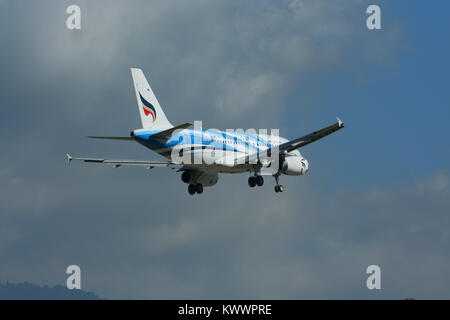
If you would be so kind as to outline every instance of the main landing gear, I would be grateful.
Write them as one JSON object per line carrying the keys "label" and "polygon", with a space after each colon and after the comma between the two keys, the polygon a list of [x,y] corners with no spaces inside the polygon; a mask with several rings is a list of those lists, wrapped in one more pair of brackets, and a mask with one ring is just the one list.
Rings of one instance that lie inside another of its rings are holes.
{"label": "main landing gear", "polygon": [[284,186],[279,184],[279,178],[280,174],[278,173],[274,175],[275,180],[276,184],[274,188],[274,189],[276,193],[281,192],[285,191],[284,190]]}
{"label": "main landing gear", "polygon": [[248,182],[248,183],[250,187],[261,186],[264,184],[264,180],[263,177],[258,175],[259,176],[253,176],[249,177]]}
{"label": "main landing gear", "polygon": [[201,194],[203,191],[203,185],[201,184],[189,184],[188,189],[189,194],[193,195],[194,194],[196,193]]}

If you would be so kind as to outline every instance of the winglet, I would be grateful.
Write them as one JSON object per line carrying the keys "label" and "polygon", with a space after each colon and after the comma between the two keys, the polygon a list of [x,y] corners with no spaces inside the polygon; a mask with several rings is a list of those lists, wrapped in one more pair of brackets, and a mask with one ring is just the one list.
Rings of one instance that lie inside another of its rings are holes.
{"label": "winglet", "polygon": [[66,154],[68,163],[70,163],[72,160],[73,159],[71,155],[67,153]]}
{"label": "winglet", "polygon": [[339,128],[340,128],[344,126],[342,121],[338,116],[337,118],[338,124]]}

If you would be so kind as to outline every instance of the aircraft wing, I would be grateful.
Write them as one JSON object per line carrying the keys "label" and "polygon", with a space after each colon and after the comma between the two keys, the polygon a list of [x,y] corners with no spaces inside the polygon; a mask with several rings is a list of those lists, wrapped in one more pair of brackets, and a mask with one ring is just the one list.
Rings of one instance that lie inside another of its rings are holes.
{"label": "aircraft wing", "polygon": [[66,154],[69,164],[73,160],[78,160],[90,163],[95,163],[108,164],[116,168],[123,165],[136,166],[144,166],[148,168],[146,169],[151,169],[155,167],[166,167],[174,169],[178,168],[178,169],[182,167],[182,165],[174,163],[170,161],[160,161],[138,160],[116,160],[112,159],[92,158],[87,158],[73,157],[68,154]]}
{"label": "aircraft wing", "polygon": [[[334,124],[299,138],[280,144],[278,148],[280,154],[289,152],[307,145],[318,140],[345,127],[343,123],[338,117],[337,122]],[[258,152],[245,156],[245,160],[244,163],[249,163],[255,160],[261,160],[268,156],[274,148],[271,148],[271,150],[265,150]],[[243,158],[235,159],[235,164],[242,163]]]}
{"label": "aircraft wing", "polygon": [[289,152],[309,144],[337,131],[343,128],[344,126],[343,122],[337,117],[337,122],[334,124],[327,127],[311,133],[302,137],[289,141],[280,145],[279,148],[280,152]]}

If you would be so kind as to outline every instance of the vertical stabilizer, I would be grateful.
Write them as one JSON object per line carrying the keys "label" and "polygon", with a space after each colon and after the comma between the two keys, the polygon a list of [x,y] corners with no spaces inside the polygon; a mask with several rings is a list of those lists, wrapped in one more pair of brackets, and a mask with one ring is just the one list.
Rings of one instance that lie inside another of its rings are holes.
{"label": "vertical stabilizer", "polygon": [[143,128],[147,129],[164,130],[172,128],[173,126],[167,119],[151,88],[148,83],[141,69],[131,68],[131,71],[135,89],[139,110]]}

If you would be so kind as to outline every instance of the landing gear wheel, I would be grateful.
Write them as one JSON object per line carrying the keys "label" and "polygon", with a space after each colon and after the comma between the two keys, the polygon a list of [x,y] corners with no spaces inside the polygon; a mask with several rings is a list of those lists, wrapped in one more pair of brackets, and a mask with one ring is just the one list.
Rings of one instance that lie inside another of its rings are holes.
{"label": "landing gear wheel", "polygon": [[276,193],[285,191],[283,186],[279,184],[279,178],[281,174],[279,173],[275,174],[274,176],[276,184],[274,188],[274,189]]}
{"label": "landing gear wheel", "polygon": [[181,176],[182,181],[185,183],[189,183],[191,179],[191,173],[188,171],[184,171]]}
{"label": "landing gear wheel", "polygon": [[203,188],[202,184],[197,184],[196,187],[196,189],[195,187],[197,193],[200,194],[203,192]]}
{"label": "landing gear wheel", "polygon": [[284,187],[281,185],[276,185],[274,188],[274,189],[276,193],[281,192],[285,191],[284,190]]}
{"label": "landing gear wheel", "polygon": [[188,187],[188,190],[189,194],[193,195],[194,193],[195,195],[196,190],[196,186],[192,184],[191,183]]}
{"label": "landing gear wheel", "polygon": [[248,178],[248,183],[250,187],[255,187],[256,183],[256,178],[253,176],[252,176]]}
{"label": "landing gear wheel", "polygon": [[262,176],[257,176],[256,179],[256,183],[258,186],[262,186],[264,184],[264,180]]}

